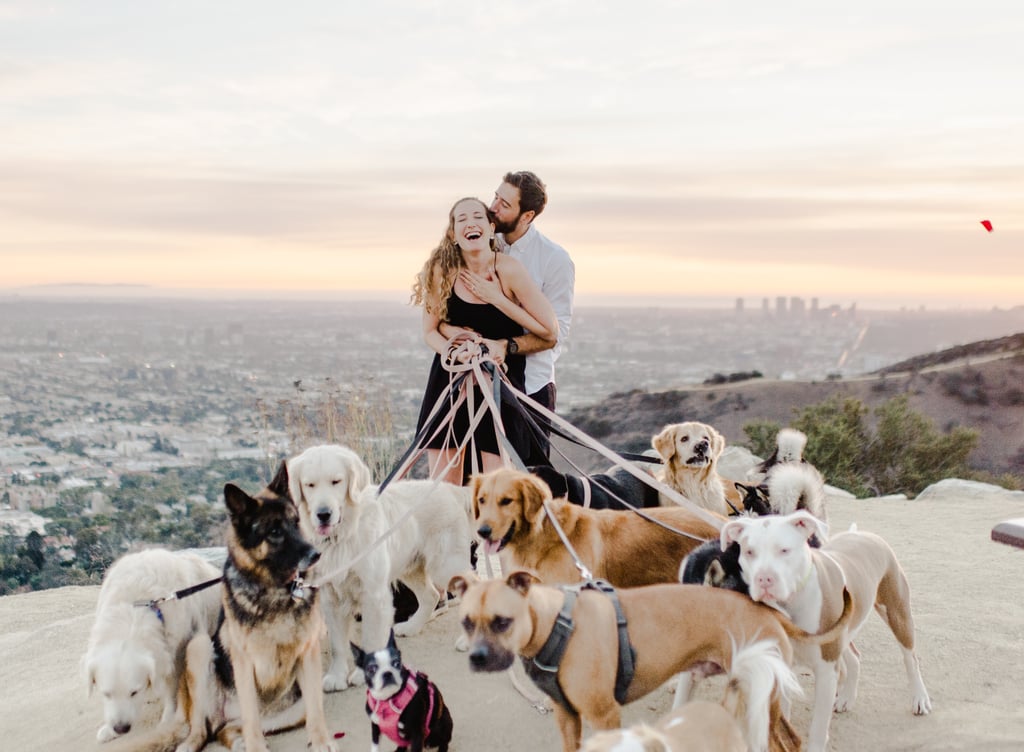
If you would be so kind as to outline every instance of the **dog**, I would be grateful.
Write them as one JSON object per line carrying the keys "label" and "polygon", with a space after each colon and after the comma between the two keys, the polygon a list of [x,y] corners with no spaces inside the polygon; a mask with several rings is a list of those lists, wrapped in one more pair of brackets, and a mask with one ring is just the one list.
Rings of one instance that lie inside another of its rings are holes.
{"label": "dog", "polygon": [[740,549],[738,544],[734,543],[723,549],[719,540],[715,539],[702,544],[688,554],[681,563],[678,578],[680,583],[704,585],[731,590],[749,596],[749,589],[743,579],[739,561]]}
{"label": "dog", "polygon": [[718,529],[681,506],[661,507],[645,510],[646,519],[631,511],[587,509],[553,497],[548,486],[535,476],[518,470],[499,469],[471,477],[472,507],[478,535],[486,554],[500,554],[505,572],[514,567],[532,569],[545,583],[575,583],[582,578],[574,560],[546,515],[545,503],[551,511],[575,552],[595,577],[606,580],[616,587],[675,582],[682,559],[695,547],[706,540],[718,538]]}
{"label": "dog", "polygon": [[186,648],[186,668],[179,694],[188,706],[189,733],[176,752],[197,752],[214,739],[229,749],[242,742],[246,752],[269,752],[264,734],[306,723],[310,748],[316,752],[338,752],[326,729],[321,686],[321,638],[324,628],[316,589],[304,584],[304,577],[320,555],[301,535],[298,510],[289,496],[288,466],[283,463],[267,488],[252,497],[231,483],[225,484],[224,495],[229,517],[220,624],[212,637],[197,633]]}
{"label": "dog", "polygon": [[799,696],[802,692],[796,676],[783,659],[776,643],[769,640],[763,640],[744,646],[733,645],[731,668],[725,694],[720,704],[706,701],[689,702],[658,721],[656,725],[639,724],[627,729],[599,732],[586,739],[580,752],[748,752],[762,742],[758,738],[748,739],[744,730],[746,709],[769,707],[776,687],[782,697]]}
{"label": "dog", "polygon": [[324,691],[340,691],[363,680],[363,672],[352,666],[349,633],[357,612],[362,617],[362,645],[385,645],[394,617],[391,583],[401,580],[415,594],[418,609],[404,622],[393,626],[398,636],[416,635],[433,615],[443,588],[450,578],[470,566],[469,490],[439,481],[415,480],[393,482],[378,497],[378,487],[370,484],[370,470],[355,452],[341,445],[314,446],[288,460],[290,492],[298,507],[301,529],[322,555],[318,568],[329,581],[323,583],[324,609],[333,658],[323,680]]}
{"label": "dog", "polygon": [[[726,516],[743,501],[732,482],[728,482],[717,473],[718,461],[725,447],[725,438],[710,425],[694,421],[666,425],[660,433],[652,438],[652,445],[664,462],[664,468],[657,478],[672,489],[696,504],[721,516]],[[662,494],[661,504],[667,506],[675,503]]]}
{"label": "dog", "polygon": [[194,633],[212,634],[216,626],[220,599],[219,587],[209,587],[181,600],[162,604],[157,602],[180,590],[218,578],[220,571],[212,564],[193,554],[156,549],[149,549],[121,556],[107,571],[100,590],[95,619],[82,665],[89,695],[97,694],[102,698],[103,722],[96,735],[98,742],[107,742],[132,730],[146,697],[155,696],[162,704],[161,722],[168,722],[176,715],[178,682],[183,670],[182,652]]}
{"label": "dog", "polygon": [[622,468],[614,467],[604,473],[587,476],[582,476],[561,472],[548,465],[530,466],[529,471],[547,484],[554,498],[565,498],[574,504],[595,509],[613,509],[652,508],[660,505],[659,493],[653,485],[646,484]]}
{"label": "dog", "polygon": [[827,514],[825,500],[824,479],[818,470],[808,463],[782,463],[774,466],[769,472],[765,481],[770,512],[779,515],[786,515],[799,510],[805,510],[817,518],[827,527]]}
{"label": "dog", "polygon": [[350,646],[357,666],[363,671],[367,688],[366,711],[371,721],[372,752],[377,752],[382,732],[403,750],[408,749],[412,752],[421,752],[426,747],[437,748],[442,752],[447,752],[452,737],[453,723],[451,714],[439,689],[425,674],[412,671],[404,665],[392,630],[385,648],[369,654],[352,642]]}
{"label": "dog", "polygon": [[801,431],[791,428],[781,428],[776,437],[776,448],[768,458],[750,470],[747,474],[747,479],[759,483],[765,480],[772,468],[780,464],[791,464],[806,463],[803,454],[807,441],[807,436]]}
{"label": "dog", "polygon": [[850,708],[855,700],[859,675],[859,658],[851,643],[874,606],[900,644],[911,689],[911,710],[916,716],[930,713],[931,701],[924,684],[914,646],[914,629],[908,581],[890,546],[878,535],[852,530],[831,537],[818,550],[806,545],[811,534],[825,535],[823,522],[803,509],[788,515],[736,520],[724,525],[721,532],[722,546],[739,542],[741,568],[753,599],[773,606],[787,613],[794,623],[806,629],[831,621],[839,610],[839,597],[845,586],[852,593],[855,609],[850,625],[834,640],[818,646],[798,646],[795,659],[811,668],[815,679],[815,697],[807,748],[813,752],[820,752],[826,748],[832,709],[842,713]]}
{"label": "dog", "polygon": [[[786,664],[791,661],[793,647],[790,640],[831,641],[846,627],[854,606],[847,596],[844,611],[835,624],[818,636],[799,628],[778,612],[731,591],[672,583],[617,590],[617,597],[628,632],[629,652],[634,656],[632,679],[616,692],[620,667],[620,633],[616,607],[606,593],[591,589],[580,589],[572,608],[562,658],[556,667],[548,667],[565,701],[554,702],[554,714],[560,730],[564,752],[573,752],[579,748],[583,719],[601,731],[620,727],[621,706],[647,695],[677,673],[701,667],[707,675],[731,670],[734,645],[763,640],[775,645]],[[516,570],[503,579],[480,580],[472,573],[456,577],[448,587],[461,596],[459,616],[470,643],[469,664],[472,671],[494,672],[509,669],[517,655],[529,662],[546,648],[567,597],[566,590],[540,584],[534,574]],[[748,706],[744,726],[755,740],[754,750],[799,748],[799,743],[781,712],[779,695],[775,694],[769,706]]]}

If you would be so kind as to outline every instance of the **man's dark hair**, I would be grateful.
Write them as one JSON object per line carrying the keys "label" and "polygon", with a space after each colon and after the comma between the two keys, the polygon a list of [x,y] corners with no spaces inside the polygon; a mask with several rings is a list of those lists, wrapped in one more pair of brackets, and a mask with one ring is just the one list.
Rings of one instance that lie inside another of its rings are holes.
{"label": "man's dark hair", "polygon": [[547,202],[546,186],[535,174],[529,171],[519,171],[517,172],[508,172],[503,178],[503,182],[507,183],[518,189],[520,193],[520,212],[533,211],[536,217],[543,212]]}

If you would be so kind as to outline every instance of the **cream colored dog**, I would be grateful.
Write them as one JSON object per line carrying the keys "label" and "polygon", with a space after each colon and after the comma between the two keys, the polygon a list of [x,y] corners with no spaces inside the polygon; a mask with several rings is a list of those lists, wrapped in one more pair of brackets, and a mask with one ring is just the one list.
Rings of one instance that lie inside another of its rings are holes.
{"label": "cream colored dog", "polygon": [[[724,437],[709,424],[693,421],[667,425],[652,440],[652,445],[664,462],[664,468],[657,478],[683,496],[701,507],[726,517],[731,511],[727,503],[727,499],[737,508],[742,508],[742,497],[733,483],[724,479],[718,474],[717,465],[726,443]],[[674,505],[672,501],[663,496],[661,502],[663,506]]]}
{"label": "cream colored dog", "polygon": [[[653,726],[639,724],[627,729],[599,732],[584,742],[580,752],[748,752],[764,742],[758,737],[757,729],[748,729],[746,714],[750,708],[768,708],[776,689],[786,698],[800,695],[802,691],[796,676],[783,659],[776,643],[769,640],[762,640],[746,646],[734,646],[730,676],[721,704],[704,701],[690,702],[666,715]],[[754,731],[753,739],[747,736]]]}
{"label": "cream colored dog", "polygon": [[417,634],[431,617],[447,582],[470,565],[469,489],[440,482],[417,480],[392,482],[378,497],[378,487],[370,484],[370,470],[354,451],[341,445],[322,445],[308,449],[288,461],[291,497],[297,503],[302,531],[322,555],[316,569],[329,579],[322,590],[323,610],[332,648],[332,661],[324,676],[324,690],[333,692],[363,681],[363,672],[352,664],[349,632],[357,612],[362,618],[362,640],[352,640],[373,650],[386,645],[394,616],[391,583],[401,579],[416,595],[419,608],[407,621],[394,626],[396,636]]}
{"label": "cream colored dog", "polygon": [[856,607],[848,630],[844,630],[835,641],[817,646],[798,646],[795,660],[813,670],[815,681],[815,700],[807,748],[813,752],[826,750],[831,713],[849,710],[856,697],[859,674],[859,658],[851,643],[873,609],[882,617],[900,645],[911,690],[911,711],[918,716],[931,711],[931,701],[924,684],[914,646],[914,625],[910,605],[910,592],[907,579],[890,546],[877,535],[853,530],[836,535],[817,549],[806,544],[812,534],[824,540],[825,528],[822,522],[805,510],[788,515],[738,519],[724,526],[721,533],[722,548],[736,541],[740,547],[740,566],[752,599],[777,607],[805,630],[831,621],[840,609],[841,593],[850,590]]}
{"label": "cream colored dog", "polygon": [[[209,587],[188,597],[149,607],[134,605],[164,598],[174,592],[218,578],[221,570],[197,555],[160,549],[150,549],[124,555],[106,573],[101,589],[87,651],[81,660],[90,696],[97,693],[102,699],[104,720],[97,733],[97,741],[106,742],[132,730],[146,700],[155,696],[163,702],[162,722],[169,721],[176,716],[178,684],[183,668],[181,654],[189,640],[197,633],[214,634],[220,608],[221,586]],[[183,709],[177,715],[184,720]]]}
{"label": "cream colored dog", "polygon": [[[617,590],[617,595],[628,629],[629,642],[635,647],[634,673],[623,697],[626,704],[647,695],[679,672],[702,667],[707,675],[732,670],[733,645],[768,640],[788,664],[792,654],[791,639],[818,642],[835,639],[848,622],[853,610],[850,598],[844,598],[844,610],[837,622],[821,635],[813,635],[793,625],[783,614],[732,591],[696,585],[667,584]],[[472,671],[506,671],[518,656],[530,661],[542,651],[551,635],[567,595],[562,589],[541,585],[533,574],[517,570],[506,578],[481,581],[472,574],[456,577],[448,587],[461,595],[459,614],[470,643],[469,662]],[[580,591],[571,611],[572,627],[555,678],[569,706],[554,702],[554,713],[561,733],[564,752],[575,752],[580,744],[583,720],[600,730],[619,728],[622,714],[615,692],[619,662],[619,638],[616,611],[609,597],[590,588]],[[744,715],[748,738],[755,739],[752,750],[790,749],[795,736],[781,713],[779,695],[773,695],[770,705],[749,706]]]}

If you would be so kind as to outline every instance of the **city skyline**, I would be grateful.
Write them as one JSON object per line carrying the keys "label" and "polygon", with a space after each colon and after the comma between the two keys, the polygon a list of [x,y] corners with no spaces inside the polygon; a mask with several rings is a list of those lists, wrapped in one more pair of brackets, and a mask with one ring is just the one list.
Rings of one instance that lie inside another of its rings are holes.
{"label": "city skyline", "polygon": [[960,3],[868,2],[840,10],[805,1],[770,8],[757,3],[642,2],[607,8],[575,1],[495,7],[463,2],[386,2],[368,7],[309,1],[302,14],[259,3],[89,4],[0,0],[0,88],[5,124],[0,150],[1,293],[57,284],[149,285],[155,292],[192,290],[199,294],[403,294],[442,230],[452,201],[467,193],[488,199],[507,169],[533,169],[548,183],[551,199],[537,226],[574,255],[580,300],[701,298],[758,305],[763,298],[813,296],[842,305],[1009,307],[1024,303],[1024,181],[1024,104],[1019,97],[1024,11],[983,0],[966,16]]}

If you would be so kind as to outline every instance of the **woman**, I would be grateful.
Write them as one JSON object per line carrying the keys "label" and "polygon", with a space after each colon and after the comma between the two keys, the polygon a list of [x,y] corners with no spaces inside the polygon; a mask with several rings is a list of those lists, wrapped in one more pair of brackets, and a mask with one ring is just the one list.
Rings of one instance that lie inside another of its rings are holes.
{"label": "woman", "polygon": [[[449,338],[470,339],[485,347],[497,365],[503,366],[510,382],[520,390],[524,388],[525,356],[507,353],[509,339],[522,334],[525,330],[553,343],[558,336],[557,320],[553,308],[519,261],[495,251],[495,225],[485,204],[475,197],[458,200],[450,211],[447,230],[418,275],[413,288],[412,303],[423,306],[423,332],[425,342],[435,351],[416,431],[422,429],[436,401],[449,389],[449,373],[443,368],[442,357],[449,357]],[[448,433],[444,428],[428,444],[428,460],[431,477],[441,476],[446,481],[462,485],[464,454],[457,451],[469,428],[468,409],[464,404],[453,418],[452,438],[456,445],[447,447]],[[483,472],[502,466],[492,417],[488,411],[474,433],[474,441],[481,454]],[[513,406],[501,405],[501,418],[505,433],[517,454],[525,455],[530,439],[529,430]],[[483,398],[478,389],[473,403],[480,407]]]}

